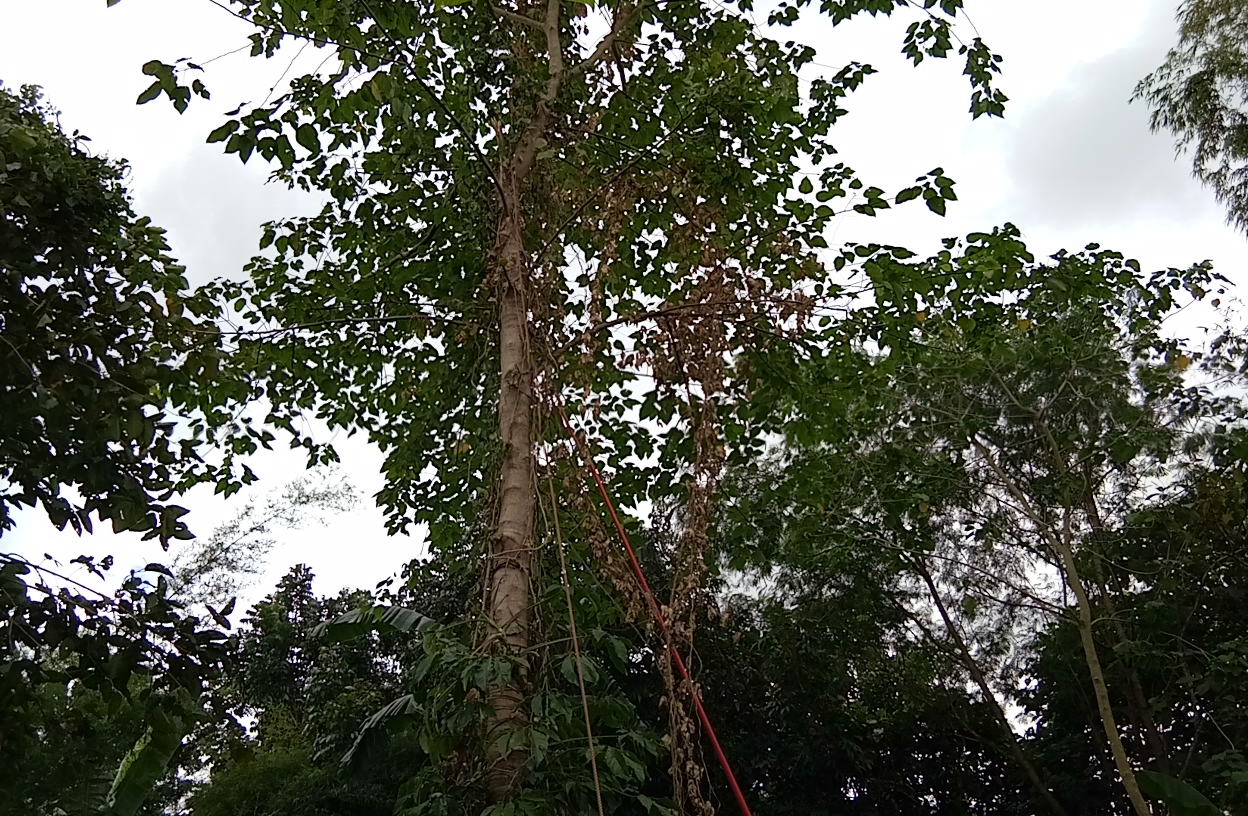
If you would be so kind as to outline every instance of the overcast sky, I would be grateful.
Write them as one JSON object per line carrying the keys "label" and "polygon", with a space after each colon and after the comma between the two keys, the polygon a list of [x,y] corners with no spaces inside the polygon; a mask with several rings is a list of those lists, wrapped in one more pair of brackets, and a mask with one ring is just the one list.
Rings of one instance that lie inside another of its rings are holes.
{"label": "overcast sky", "polygon": [[[969,90],[957,61],[929,62],[914,70],[899,53],[905,22],[866,19],[837,29],[812,20],[779,35],[813,45],[825,66],[868,61],[880,71],[848,100],[850,113],[836,131],[843,159],[876,185],[894,190],[938,165],[956,180],[959,199],[942,220],[917,203],[877,218],[847,215],[835,226],[834,242],[872,240],[931,250],[940,238],[1015,222],[1038,255],[1096,242],[1139,259],[1146,268],[1185,265],[1208,258],[1233,281],[1243,281],[1248,244],[1227,226],[1211,194],[1197,185],[1167,136],[1150,134],[1144,107],[1128,102],[1135,84],[1161,61],[1174,39],[1173,0],[966,0],[973,24],[985,41],[1005,58],[1000,85],[1010,98],[1004,120],[970,120]],[[151,80],[139,71],[146,60],[189,57],[201,63],[246,44],[247,27],[206,0],[124,0],[110,10],[103,0],[0,0],[0,79],[6,86],[41,84],[67,130],[89,134],[95,150],[130,161],[136,208],[169,230],[171,244],[195,284],[219,275],[238,275],[259,237],[262,221],[313,210],[316,202],[268,183],[259,159],[245,167],[203,140],[225,112],[244,100],[259,101],[279,82],[287,61],[249,59],[244,52],[206,64],[212,102],[195,101],[181,117],[163,100],[137,108],[133,101]],[[417,538],[387,539],[378,513],[368,500],[354,513],[288,536],[250,597],[268,590],[276,576],[298,561],[312,565],[321,591],[375,584],[421,550]],[[16,546],[29,555],[119,552],[130,563],[158,559],[159,548],[103,534],[86,543],[54,532],[39,514],[26,513],[6,547]],[[342,445],[346,472],[366,496],[380,488],[379,454],[355,439]],[[242,499],[223,502],[205,492],[188,497],[194,529],[204,533],[234,512]],[[300,472],[301,458],[292,453],[260,456],[253,465],[268,488],[277,488]],[[310,69],[321,57],[308,52],[300,60]]]}

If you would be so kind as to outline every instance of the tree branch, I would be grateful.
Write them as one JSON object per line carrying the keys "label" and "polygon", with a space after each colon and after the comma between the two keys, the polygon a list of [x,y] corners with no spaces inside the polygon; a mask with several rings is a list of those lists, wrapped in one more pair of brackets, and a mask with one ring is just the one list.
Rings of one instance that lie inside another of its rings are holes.
{"label": "tree branch", "polygon": [[643,7],[626,2],[616,8],[613,18],[611,29],[603,38],[589,57],[570,68],[568,72],[571,76],[579,75],[603,60],[615,45],[626,26],[631,24]]}
{"label": "tree branch", "polygon": [[491,6],[491,11],[496,15],[523,25],[541,30],[544,29],[544,24],[540,21],[498,6]]}

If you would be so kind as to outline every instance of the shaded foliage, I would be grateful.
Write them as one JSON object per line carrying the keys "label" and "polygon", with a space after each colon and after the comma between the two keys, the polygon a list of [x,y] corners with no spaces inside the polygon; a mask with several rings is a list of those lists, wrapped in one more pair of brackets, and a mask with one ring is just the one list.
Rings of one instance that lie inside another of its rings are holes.
{"label": "shaded foliage", "polygon": [[162,230],[133,213],[122,181],[126,165],[87,153],[85,136],[64,134],[34,87],[15,94],[0,86],[0,534],[12,527],[14,507],[40,505],[56,526],[90,531],[92,514],[112,522],[114,530],[136,530],[161,541],[189,537],[182,508],[168,503],[177,488],[207,473],[191,436],[175,440],[166,406],[208,381],[218,362],[214,310],[202,297],[189,294],[183,268],[170,258]]}
{"label": "shaded foliage", "polygon": [[[177,489],[207,476],[213,469],[199,457],[196,437],[174,434],[171,409],[209,377],[218,363],[214,311],[203,298],[189,294],[182,267],[170,259],[162,231],[133,212],[123,183],[125,165],[87,153],[85,136],[64,133],[34,87],[14,93],[0,87],[0,535],[13,528],[15,508],[41,506],[56,527],[90,532],[93,516],[166,544],[191,535],[181,518],[187,511],[169,502]],[[212,715],[209,690],[225,666],[228,609],[191,615],[170,591],[171,572],[157,563],[129,575],[114,594],[99,592],[16,554],[0,553],[0,756],[6,768],[0,807],[23,813],[138,812],[179,754],[184,737]],[[84,556],[73,559],[99,579],[111,567],[113,558]],[[147,807],[176,802],[181,785],[175,777]]]}
{"label": "shaded foliage", "polygon": [[[0,758],[9,770],[0,782],[0,809],[15,813],[97,812],[103,807],[120,815],[136,812],[154,785],[173,766],[183,738],[214,715],[211,692],[227,664],[226,635],[187,612],[168,593],[168,583],[157,564],[155,584],[133,573],[112,597],[66,582],[58,575],[11,556],[0,556],[0,692],[6,702],[0,714]],[[184,786],[174,777],[165,783],[157,804],[176,802]],[[108,567],[82,559],[93,571]],[[194,757],[184,757],[194,769]]]}
{"label": "shaded foliage", "polygon": [[[915,635],[946,650],[982,698],[997,706],[998,749],[1030,778],[1031,786],[1053,812],[1103,812],[1123,806],[1120,790],[1129,792],[1136,812],[1148,807],[1129,773],[1131,758],[1118,748],[1113,764],[1096,764],[1098,784],[1085,790],[1050,775],[1034,744],[1015,735],[1006,707],[1018,701],[1032,633],[1057,621],[1077,621],[1059,650],[1085,678],[1106,677],[1118,700],[1089,698],[1098,730],[1082,735],[1101,751],[1123,735],[1139,762],[1158,753],[1160,724],[1141,697],[1138,670],[1105,673],[1100,658],[1130,650],[1133,638],[1120,619],[1100,564],[1102,543],[1148,504],[1150,495],[1234,445],[1246,409],[1234,390],[1244,371],[1238,340],[1224,336],[1200,351],[1162,331],[1167,316],[1225,283],[1204,265],[1142,275],[1137,263],[1095,246],[1037,263],[1011,227],[946,243],[945,251],[924,260],[901,248],[873,246],[848,249],[837,263],[860,262],[876,283],[876,299],[843,324],[842,342],[814,348],[806,361],[775,361],[786,368],[773,393],[782,411],[791,411],[787,448],[739,475],[739,487],[725,513],[729,563],[763,576],[780,598],[803,604],[811,588],[844,593],[852,575],[872,564],[876,582],[909,617]],[[1077,738],[1070,729],[1056,727],[1054,739]]]}
{"label": "shaded foliage", "polygon": [[[1242,749],[1247,735],[1243,696],[1248,668],[1243,611],[1245,604],[1248,502],[1242,453],[1221,466],[1188,474],[1180,488],[1134,515],[1099,544],[1097,557],[1106,574],[1105,587],[1129,638],[1105,643],[1107,677],[1118,707],[1127,714],[1127,736],[1140,756],[1149,757],[1152,765],[1191,783],[1221,808],[1233,813],[1248,807],[1248,765]],[[1087,676],[1071,660],[1072,631],[1068,625],[1057,625],[1044,632],[1028,670],[1030,684],[1022,699],[1040,717],[1035,728],[1038,749],[1058,772],[1071,803],[1102,801],[1105,782],[1097,758],[1101,748],[1089,724]],[[1133,673],[1139,680],[1142,699],[1164,736],[1166,756],[1154,757],[1132,711],[1139,704],[1129,693]]]}
{"label": "shaded foliage", "polygon": [[237,717],[251,724],[247,733],[216,740],[211,781],[193,794],[188,804],[193,814],[277,814],[329,816],[333,814],[392,814],[400,785],[408,779],[421,758],[418,746],[393,737],[367,745],[350,768],[342,768],[342,759],[364,719],[400,693],[404,665],[412,647],[397,639],[363,638],[347,644],[329,642],[315,633],[316,626],[367,601],[366,594],[358,592],[323,598],[312,593],[312,572],[297,565],[281,579],[275,591],[249,611],[238,632],[234,657],[237,670],[225,679],[221,693]]}
{"label": "shaded foliage", "polygon": [[1192,170],[1195,177],[1210,187],[1226,209],[1227,221],[1242,231],[1248,230],[1248,112],[1245,102],[1248,87],[1248,4],[1240,0],[1185,0],[1178,5],[1179,41],[1168,53],[1162,65],[1139,84],[1134,98],[1146,100],[1152,110],[1151,121],[1153,129],[1170,131],[1180,151],[1192,149]]}
{"label": "shaded foliage", "polygon": [[861,587],[789,598],[785,602],[732,599],[721,622],[704,623],[698,651],[702,687],[739,777],[752,791],[759,814],[1028,814],[1026,785],[1001,754],[999,730],[984,706],[971,696],[945,654],[909,637],[905,619],[889,607],[885,588]]}

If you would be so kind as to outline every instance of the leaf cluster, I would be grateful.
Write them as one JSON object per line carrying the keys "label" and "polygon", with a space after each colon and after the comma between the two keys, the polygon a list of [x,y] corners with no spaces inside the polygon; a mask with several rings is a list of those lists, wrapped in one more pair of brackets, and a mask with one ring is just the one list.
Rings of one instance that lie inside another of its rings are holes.
{"label": "leaf cluster", "polygon": [[[169,593],[168,570],[153,563],[146,570],[156,581],[132,572],[114,596],[102,595],[69,582],[50,569],[7,555],[0,557],[0,641],[6,645],[0,659],[0,691],[6,702],[0,726],[0,753],[9,772],[4,775],[2,806],[9,813],[104,812],[125,816],[137,812],[157,782],[164,778],[184,740],[196,725],[214,718],[210,692],[225,670],[229,650],[225,633],[186,611]],[[85,556],[77,560],[97,574],[111,567],[111,558],[97,563]],[[228,629],[228,609],[210,612],[217,625]]]}
{"label": "leaf cluster", "polygon": [[1145,100],[1151,110],[1152,130],[1167,130],[1174,136],[1178,150],[1192,149],[1192,175],[1213,189],[1219,201],[1226,207],[1227,222],[1242,230],[1248,229],[1248,180],[1243,169],[1248,153],[1248,112],[1244,105],[1244,92],[1248,85],[1248,39],[1245,35],[1248,5],[1240,0],[1187,0],[1178,8],[1179,43],[1169,51],[1163,64],[1139,83],[1133,98]]}
{"label": "leaf cluster", "polygon": [[167,405],[187,389],[209,381],[218,363],[213,309],[203,298],[189,294],[184,269],[170,258],[163,231],[133,213],[123,185],[124,165],[87,153],[85,136],[64,134],[34,87],[15,94],[0,87],[0,485],[0,533],[12,528],[14,508],[41,506],[56,527],[90,532],[93,515],[112,522],[114,530],[135,530],[164,542],[191,536],[182,520],[185,510],[169,502],[176,490],[210,471],[197,452],[194,437],[177,435]]}

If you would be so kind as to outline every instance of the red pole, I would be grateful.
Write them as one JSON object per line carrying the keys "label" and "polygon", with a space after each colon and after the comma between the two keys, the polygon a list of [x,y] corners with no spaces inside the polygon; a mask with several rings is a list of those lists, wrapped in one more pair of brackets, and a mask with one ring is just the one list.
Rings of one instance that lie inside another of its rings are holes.
{"label": "red pole", "polygon": [[671,640],[663,615],[645,576],[599,471],[588,448],[576,434],[571,425],[561,402],[556,397],[556,405],[564,426],[574,443],[582,454],[608,510],[618,535],[626,551],[635,576],[649,604],[652,613],[669,647],[675,664],[682,679],[689,683],[694,705],[703,729],[723,771],[743,816],[752,816],[751,812],[703,705],[698,692],[693,684],[683,659]]}

